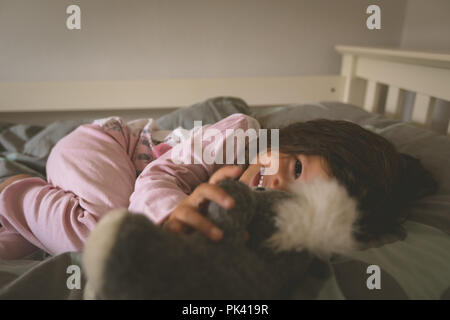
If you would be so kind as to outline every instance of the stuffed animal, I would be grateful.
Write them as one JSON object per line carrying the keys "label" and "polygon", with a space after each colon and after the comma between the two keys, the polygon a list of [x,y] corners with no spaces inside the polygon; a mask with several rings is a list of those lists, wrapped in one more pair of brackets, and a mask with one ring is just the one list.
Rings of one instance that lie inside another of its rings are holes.
{"label": "stuffed animal", "polygon": [[[106,215],[99,223],[88,238],[83,255],[83,263],[87,281],[84,298],[91,299],[287,299],[315,257],[325,259],[336,253],[345,253],[357,248],[353,233],[358,214],[356,201],[348,196],[346,189],[333,179],[323,180],[318,179],[308,182],[296,182],[288,192],[250,187],[237,181],[227,180],[221,182],[220,186],[235,199],[235,206],[230,210],[225,210],[214,202],[210,203],[205,213],[209,219],[224,231],[223,240],[214,243],[198,232],[187,234],[172,234],[155,225],[142,214],[131,214],[125,210],[117,210]],[[245,235],[247,230],[250,235],[247,241]]]}

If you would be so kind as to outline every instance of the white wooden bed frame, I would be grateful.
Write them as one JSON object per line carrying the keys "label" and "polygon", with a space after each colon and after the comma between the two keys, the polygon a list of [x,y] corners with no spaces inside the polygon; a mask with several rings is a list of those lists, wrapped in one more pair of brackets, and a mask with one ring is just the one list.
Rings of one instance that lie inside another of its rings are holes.
{"label": "white wooden bed frame", "polygon": [[[138,81],[109,81],[0,83],[0,119],[20,122],[40,114],[49,115],[57,113],[60,118],[69,118],[75,113],[83,115],[93,111],[100,111],[112,113],[131,111],[152,112],[157,111],[161,113],[171,108],[190,105],[210,97],[222,95],[242,97],[251,107],[279,105],[324,101],[338,101],[352,103],[372,112],[385,112],[387,116],[401,118],[407,98],[412,96],[411,103],[413,108],[409,121],[434,129],[433,119],[440,121],[440,132],[450,134],[450,54],[412,51],[396,49],[337,45],[336,49],[342,56],[341,72],[337,75],[249,78],[177,79]],[[437,117],[433,117],[433,113],[439,104],[441,114]]]}

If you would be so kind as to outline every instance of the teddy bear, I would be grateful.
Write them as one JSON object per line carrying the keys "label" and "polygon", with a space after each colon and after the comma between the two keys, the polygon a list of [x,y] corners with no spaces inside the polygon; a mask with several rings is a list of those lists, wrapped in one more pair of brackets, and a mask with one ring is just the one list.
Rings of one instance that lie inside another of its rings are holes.
{"label": "teddy bear", "polygon": [[213,242],[197,231],[186,234],[173,234],[154,224],[144,214],[138,214],[119,209],[106,215],[88,237],[83,253],[83,266],[87,281],[84,295],[85,299],[234,299],[288,299],[314,259],[327,259],[336,254],[344,254],[357,249],[358,245],[354,236],[354,230],[358,215],[357,203],[335,179],[316,179],[312,181],[294,183],[288,191],[284,191],[250,187],[238,181],[232,180],[221,181],[220,185],[235,201],[235,206],[228,210],[211,201],[203,213],[225,233],[221,241]]}

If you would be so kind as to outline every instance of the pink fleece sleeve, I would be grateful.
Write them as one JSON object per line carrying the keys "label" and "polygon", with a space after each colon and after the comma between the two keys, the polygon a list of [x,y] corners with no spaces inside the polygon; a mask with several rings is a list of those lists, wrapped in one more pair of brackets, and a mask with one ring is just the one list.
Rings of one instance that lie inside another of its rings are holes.
{"label": "pink fleece sleeve", "polygon": [[[202,136],[202,149],[216,155],[225,150],[225,143],[233,134],[234,130],[239,129],[245,131],[250,128],[255,129],[259,129],[260,125],[254,118],[241,114],[234,114],[220,121],[213,125],[207,125],[202,127],[202,132],[197,131],[191,138],[181,143],[165,154],[156,160],[148,164],[136,181],[135,185],[135,189],[130,198],[129,210],[135,212],[143,213],[155,223],[159,223],[163,221],[177,205],[200,184],[208,181],[209,177],[224,164],[218,163],[209,164],[198,154],[192,151],[190,159],[192,164],[179,164],[173,162],[172,157],[174,152],[179,152],[182,148],[190,147],[194,150],[194,140]],[[214,134],[214,132],[221,133],[213,138],[207,136],[208,132]],[[236,159],[237,148],[235,147],[231,158]]]}

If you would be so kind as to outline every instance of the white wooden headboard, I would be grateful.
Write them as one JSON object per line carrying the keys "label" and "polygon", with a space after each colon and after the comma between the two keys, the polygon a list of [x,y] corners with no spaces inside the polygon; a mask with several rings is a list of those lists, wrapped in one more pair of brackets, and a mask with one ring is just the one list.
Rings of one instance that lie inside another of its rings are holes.
{"label": "white wooden headboard", "polygon": [[[388,116],[405,120],[409,120],[417,124],[428,127],[442,133],[450,133],[450,54],[424,52],[395,49],[361,47],[349,46],[336,46],[336,50],[342,55],[341,75],[345,77],[345,83],[342,101],[358,105],[371,112],[384,113]],[[411,113],[409,119],[403,119],[406,106],[410,108]]]}
{"label": "white wooden headboard", "polygon": [[[161,110],[189,105],[219,95],[242,97],[251,107],[323,101],[339,101],[353,103],[373,112],[385,112],[389,116],[400,117],[408,101],[414,106],[410,120],[433,128],[433,119],[438,119],[440,123],[440,133],[450,133],[449,119],[450,113],[450,54],[428,53],[393,49],[347,46],[337,46],[336,49],[342,56],[341,74],[331,75],[250,78],[173,79],[135,81],[100,81],[0,83],[0,118],[4,119],[20,121],[32,114],[57,114],[61,118],[72,116],[76,113],[85,114],[96,111],[115,113],[130,110],[143,112]],[[433,113],[436,109],[440,109],[441,115],[433,118]]]}

